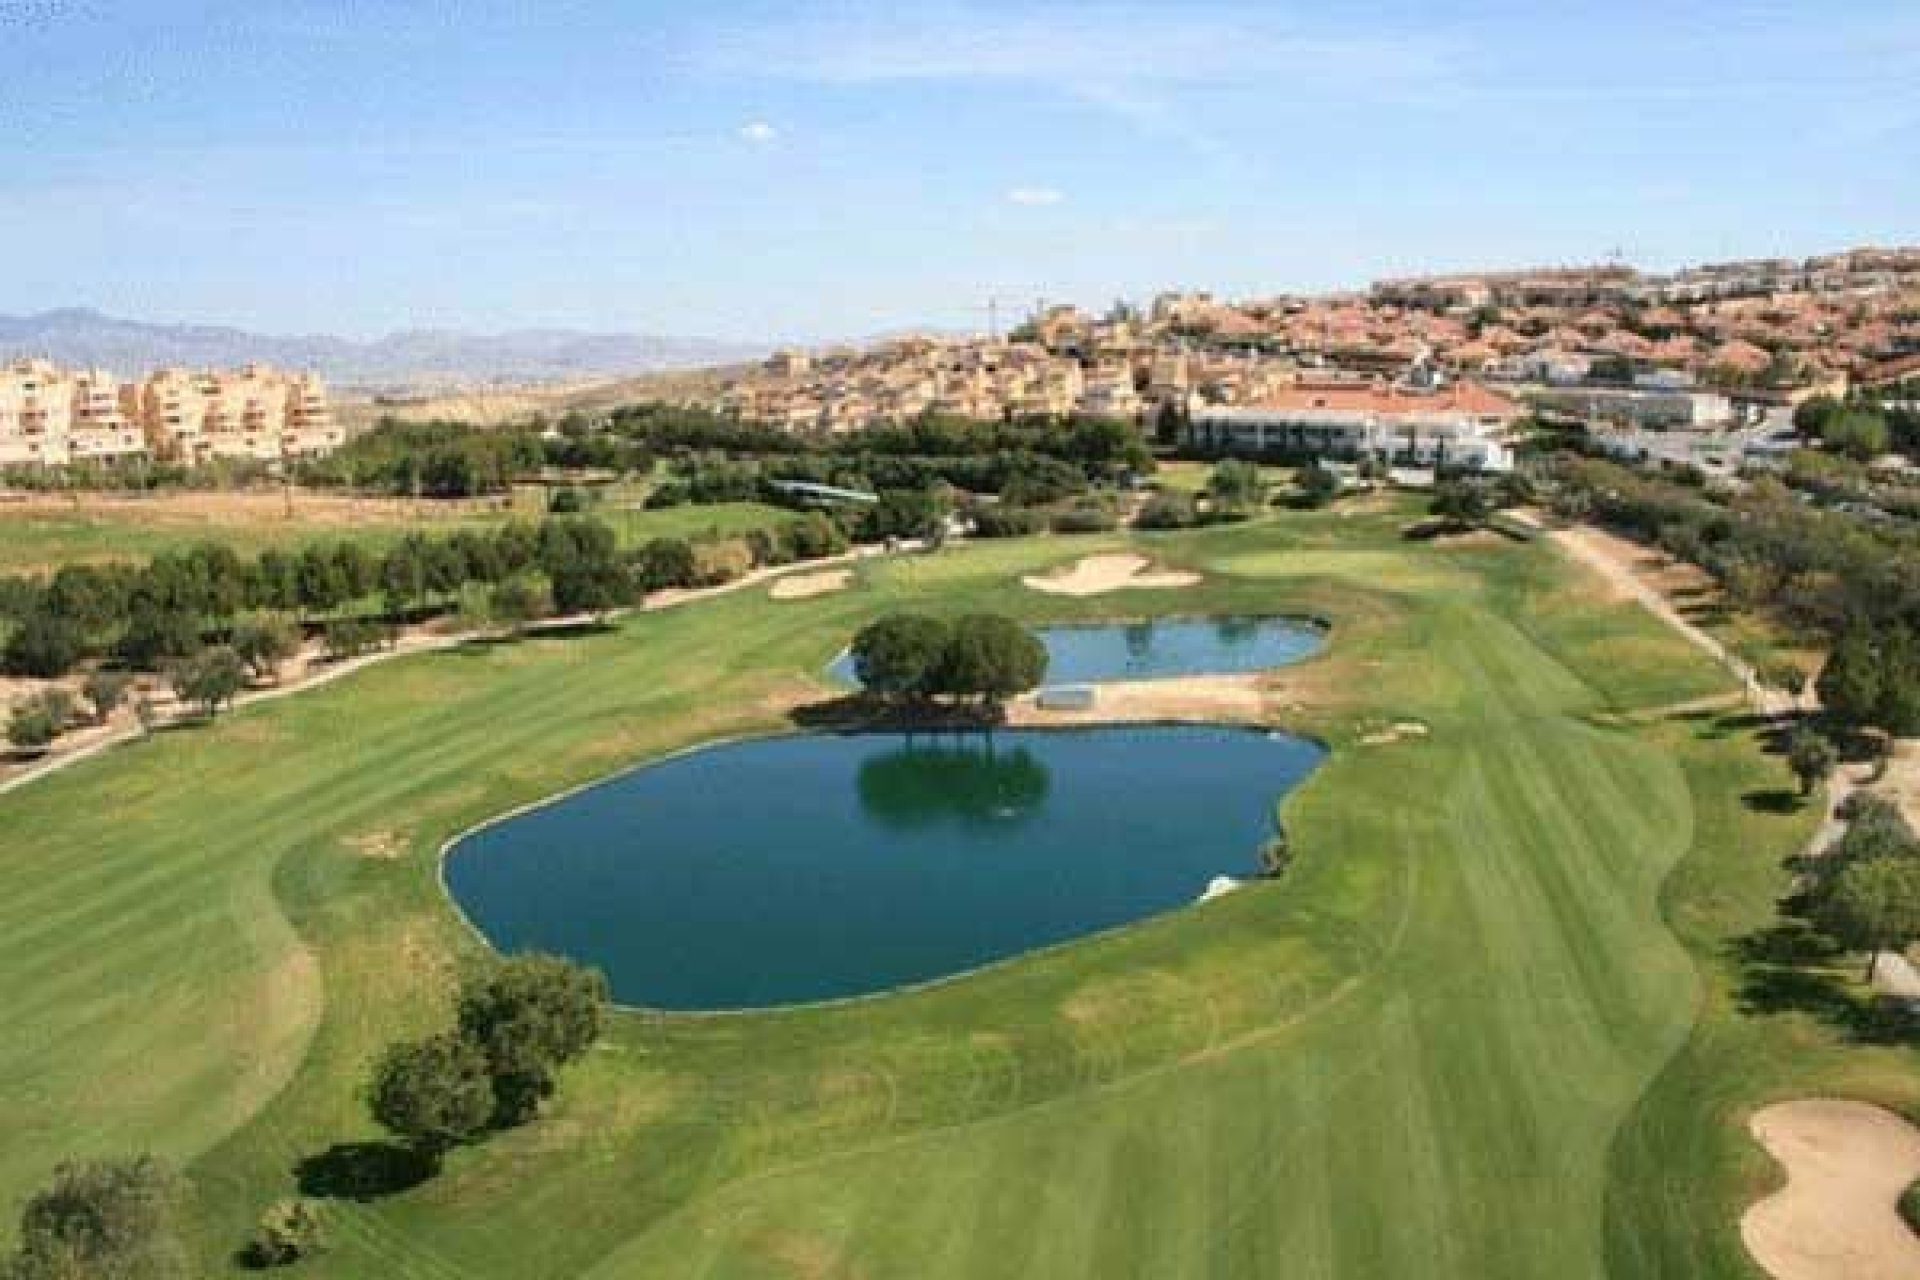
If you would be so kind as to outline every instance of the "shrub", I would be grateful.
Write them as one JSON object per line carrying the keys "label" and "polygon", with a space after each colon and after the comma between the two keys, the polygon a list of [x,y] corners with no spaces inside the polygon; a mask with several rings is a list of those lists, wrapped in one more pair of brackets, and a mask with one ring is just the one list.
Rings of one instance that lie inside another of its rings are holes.
{"label": "shrub", "polygon": [[735,580],[752,570],[753,562],[751,551],[743,539],[730,538],[703,542],[693,548],[694,566],[694,585],[702,587],[718,586]]}
{"label": "shrub", "polygon": [[978,508],[974,515],[974,534],[983,538],[1031,536],[1044,531],[1048,523],[1046,513],[1030,508],[997,504]]}
{"label": "shrub", "polygon": [[1177,492],[1167,492],[1156,495],[1145,504],[1135,521],[1138,527],[1150,530],[1165,530],[1191,528],[1197,523],[1197,512],[1193,498],[1188,494]]}
{"label": "shrub", "polygon": [[511,628],[517,629],[552,612],[553,608],[552,594],[545,585],[524,576],[516,576],[494,586],[488,598],[488,610],[493,620]]}
{"label": "shrub", "polygon": [[584,495],[577,488],[565,487],[554,491],[549,499],[548,511],[553,515],[578,514],[585,510],[587,503]]}
{"label": "shrub", "polygon": [[319,1205],[307,1200],[295,1198],[277,1201],[262,1213],[253,1237],[243,1251],[243,1258],[250,1267],[265,1268],[292,1264],[323,1251],[326,1243],[324,1220]]}
{"label": "shrub", "polygon": [[375,624],[361,618],[342,618],[329,621],[324,628],[324,638],[328,656],[335,660],[351,659],[373,652],[381,646],[384,637],[382,629]]}
{"label": "shrub", "polygon": [[1052,524],[1054,531],[1063,534],[1097,533],[1110,531],[1116,528],[1118,522],[1115,513],[1106,505],[1080,504],[1059,513],[1054,518]]}
{"label": "shrub", "polygon": [[87,675],[82,687],[82,693],[92,709],[96,723],[104,723],[121,704],[132,682],[130,675],[124,672],[107,669],[96,669]]}
{"label": "shrub", "polygon": [[55,690],[29,696],[14,704],[9,715],[6,731],[8,742],[19,751],[37,753],[49,747],[65,728],[66,718],[60,703],[54,696]]}

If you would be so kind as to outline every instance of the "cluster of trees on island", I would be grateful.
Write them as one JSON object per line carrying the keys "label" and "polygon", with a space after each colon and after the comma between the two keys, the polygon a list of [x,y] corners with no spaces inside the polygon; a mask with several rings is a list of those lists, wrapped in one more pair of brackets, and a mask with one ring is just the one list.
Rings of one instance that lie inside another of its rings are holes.
{"label": "cluster of trees on island", "polygon": [[1028,630],[1010,618],[994,614],[967,614],[948,620],[916,613],[895,613],[868,624],[857,633],[850,647],[855,671],[867,695],[906,708],[945,700],[993,706],[1038,686],[1045,678],[1049,659],[1044,645]]}
{"label": "cluster of trees on island", "polygon": [[[502,960],[467,978],[458,988],[452,1025],[443,1032],[390,1046],[373,1065],[365,1096],[374,1119],[402,1145],[381,1162],[385,1184],[344,1169],[332,1153],[303,1161],[295,1175],[314,1194],[374,1195],[435,1174],[449,1150],[533,1121],[558,1086],[560,1070],[579,1059],[600,1037],[609,999],[603,975],[558,957],[531,954]],[[0,1280],[189,1280],[197,1274],[181,1229],[191,1187],[178,1172],[152,1157],[61,1164],[48,1185],[25,1202],[12,1255],[0,1258]],[[325,1250],[327,1220],[320,1200],[298,1197],[275,1200],[235,1256],[250,1268],[291,1265]],[[368,1160],[365,1144],[347,1145],[359,1160]]]}

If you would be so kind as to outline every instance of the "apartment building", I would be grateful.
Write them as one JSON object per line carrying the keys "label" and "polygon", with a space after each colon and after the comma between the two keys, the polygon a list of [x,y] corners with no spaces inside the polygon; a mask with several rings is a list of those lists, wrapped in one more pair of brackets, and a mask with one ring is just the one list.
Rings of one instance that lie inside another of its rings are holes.
{"label": "apartment building", "polygon": [[150,454],[164,460],[198,464],[219,457],[271,461],[326,453],[344,442],[344,430],[332,420],[322,380],[310,373],[285,374],[256,365],[230,372],[159,370],[138,383],[125,383],[102,369],[67,371],[45,360],[28,359],[0,367],[0,465],[61,465]]}

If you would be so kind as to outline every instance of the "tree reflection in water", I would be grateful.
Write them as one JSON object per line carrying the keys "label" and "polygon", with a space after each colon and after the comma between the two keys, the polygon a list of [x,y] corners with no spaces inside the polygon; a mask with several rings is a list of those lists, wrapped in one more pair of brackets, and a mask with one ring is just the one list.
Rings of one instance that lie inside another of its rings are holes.
{"label": "tree reflection in water", "polygon": [[990,733],[954,742],[921,743],[910,740],[900,749],[871,757],[859,766],[856,785],[864,813],[895,830],[916,830],[951,821],[966,826],[1020,822],[1040,812],[1052,786],[1048,768],[1024,746],[998,751]]}

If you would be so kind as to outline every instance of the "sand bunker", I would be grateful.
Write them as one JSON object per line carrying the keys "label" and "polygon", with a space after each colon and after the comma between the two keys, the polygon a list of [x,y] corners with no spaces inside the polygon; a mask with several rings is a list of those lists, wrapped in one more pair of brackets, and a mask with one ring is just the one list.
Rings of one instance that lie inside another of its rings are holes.
{"label": "sand bunker", "polygon": [[1125,589],[1166,589],[1192,586],[1200,581],[1200,575],[1191,572],[1164,570],[1149,572],[1151,562],[1145,557],[1127,552],[1084,557],[1068,570],[1044,575],[1029,575],[1022,580],[1030,588],[1051,594],[1084,597]]}
{"label": "sand bunker", "polygon": [[1805,1100],[1768,1106],[1753,1117],[1749,1127],[1760,1144],[1786,1169],[1787,1186],[1753,1205],[1741,1220],[1741,1235],[1751,1255],[1775,1280],[1909,1280],[1920,1275],[1920,1238],[1898,1217],[1897,1202],[1902,1192],[1920,1173],[1920,1130],[1888,1110],[1862,1103],[1834,1100]]}
{"label": "sand bunker", "polygon": [[838,569],[807,574],[789,575],[777,578],[772,584],[769,595],[774,600],[799,600],[845,590],[851,581],[851,570]]}
{"label": "sand bunker", "polygon": [[1428,725],[1418,721],[1400,721],[1392,724],[1383,729],[1366,734],[1360,740],[1361,744],[1367,746],[1383,746],[1407,740],[1424,739],[1429,735]]}

